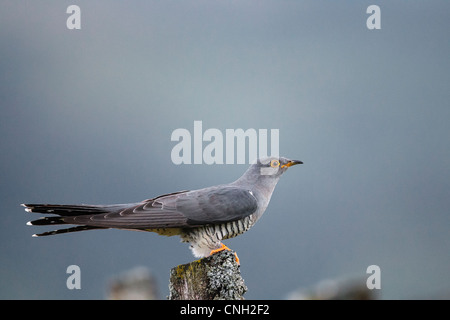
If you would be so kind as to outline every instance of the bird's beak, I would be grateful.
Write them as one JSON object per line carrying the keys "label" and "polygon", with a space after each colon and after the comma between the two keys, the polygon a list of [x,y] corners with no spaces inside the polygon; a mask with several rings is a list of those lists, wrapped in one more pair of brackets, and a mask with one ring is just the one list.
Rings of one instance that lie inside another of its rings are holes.
{"label": "bird's beak", "polygon": [[303,162],[298,160],[289,160],[289,162],[281,166],[281,168],[287,167],[291,167],[291,166],[299,164],[303,164]]}

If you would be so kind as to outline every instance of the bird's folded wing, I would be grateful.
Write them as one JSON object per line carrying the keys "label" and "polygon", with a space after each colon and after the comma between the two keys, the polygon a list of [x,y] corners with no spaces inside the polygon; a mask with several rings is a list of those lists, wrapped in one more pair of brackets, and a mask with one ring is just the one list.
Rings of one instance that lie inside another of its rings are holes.
{"label": "bird's folded wing", "polygon": [[140,229],[140,230],[160,228],[187,228],[210,224],[227,222],[241,219],[255,212],[257,208],[257,200],[251,191],[237,187],[225,186],[219,186],[199,190],[187,191],[165,195],[126,207],[116,208],[111,211],[95,213],[86,213],[78,215],[64,215],[60,217],[61,223],[92,226],[107,228]]}

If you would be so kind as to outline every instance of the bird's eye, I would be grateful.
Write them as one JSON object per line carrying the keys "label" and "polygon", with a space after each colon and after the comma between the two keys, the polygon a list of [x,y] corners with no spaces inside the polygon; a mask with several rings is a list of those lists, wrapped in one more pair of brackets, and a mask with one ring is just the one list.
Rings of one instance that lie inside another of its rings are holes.
{"label": "bird's eye", "polygon": [[280,164],[281,163],[277,160],[272,160],[270,163],[271,167],[275,168],[279,166]]}

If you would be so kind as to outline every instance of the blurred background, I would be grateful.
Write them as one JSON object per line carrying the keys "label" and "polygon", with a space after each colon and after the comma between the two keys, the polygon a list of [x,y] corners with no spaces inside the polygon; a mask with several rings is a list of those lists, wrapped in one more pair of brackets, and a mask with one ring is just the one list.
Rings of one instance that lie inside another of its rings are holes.
{"label": "blurred background", "polygon": [[[280,155],[304,161],[304,165],[291,168],[281,179],[263,218],[247,233],[225,243],[239,254],[242,275],[248,288],[246,299],[288,299],[301,288],[314,288],[319,283],[349,279],[367,279],[366,267],[377,264],[381,271],[381,287],[375,296],[382,299],[449,298],[450,242],[450,76],[449,1],[441,1],[177,1],[2,1],[0,7],[0,262],[0,299],[105,299],[113,278],[134,269],[151,271],[160,299],[167,298],[170,267],[195,260],[186,244],[150,233],[113,230],[102,230],[32,239],[31,235],[46,229],[24,225],[39,216],[24,212],[19,203],[105,204],[135,202],[166,193],[230,182],[239,177],[249,165],[174,165],[171,160],[171,132],[182,127],[193,133],[194,120],[202,120],[203,129],[280,129]],[[381,8],[381,30],[368,30],[366,8],[374,3]],[[68,30],[66,7],[74,4],[81,8],[81,30]],[[81,290],[66,289],[68,265],[79,265],[81,272]]]}

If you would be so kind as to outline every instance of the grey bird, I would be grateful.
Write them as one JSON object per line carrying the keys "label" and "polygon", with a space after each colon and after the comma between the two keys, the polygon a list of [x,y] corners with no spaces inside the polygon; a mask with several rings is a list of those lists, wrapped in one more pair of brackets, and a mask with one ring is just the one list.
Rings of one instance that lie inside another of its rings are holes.
{"label": "grey bird", "polygon": [[28,225],[59,225],[63,224],[76,225],[70,228],[51,231],[33,235],[38,237],[87,230],[113,228],[140,231],[148,231],[167,236],[179,235],[182,242],[188,242],[195,257],[202,258],[222,250],[231,250],[222,244],[222,240],[235,237],[247,231],[257,222],[267,208],[275,187],[280,177],[289,167],[303,162],[282,157],[270,157],[259,160],[252,164],[242,176],[234,182],[190,191],[182,191],[163,195],[137,203],[106,205],[83,205],[31,204],[22,204],[27,212],[33,212],[58,215],[27,222]]}

